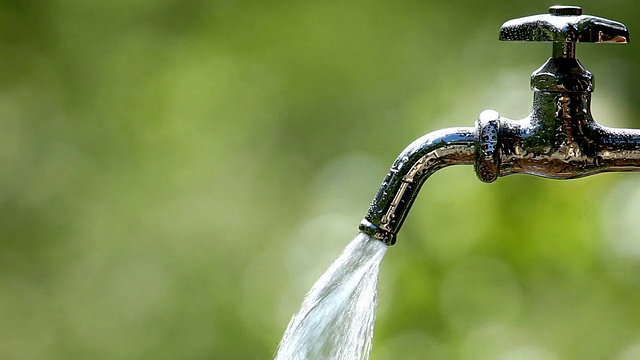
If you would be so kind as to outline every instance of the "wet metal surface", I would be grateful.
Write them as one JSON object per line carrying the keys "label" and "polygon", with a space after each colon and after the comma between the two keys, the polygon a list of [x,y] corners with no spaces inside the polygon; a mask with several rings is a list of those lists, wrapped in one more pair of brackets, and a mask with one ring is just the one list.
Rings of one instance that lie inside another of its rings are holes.
{"label": "wet metal surface", "polygon": [[500,33],[500,40],[533,41],[553,41],[552,56],[531,75],[531,88],[535,92],[531,114],[522,120],[510,120],[491,110],[482,112],[475,127],[445,129],[425,135],[408,146],[397,158],[381,186],[360,226],[362,231],[388,244],[394,244],[396,236],[424,181],[437,170],[450,165],[474,165],[480,181],[493,182],[500,176],[522,173],[555,179],[572,179],[603,172],[640,170],[640,130],[608,128],[597,123],[592,117],[590,108],[591,94],[594,88],[593,77],[575,57],[576,42],[603,42],[626,43],[629,37],[626,27],[618,22],[582,14],[582,9],[574,6],[552,6],[548,14],[525,17],[505,22]]}

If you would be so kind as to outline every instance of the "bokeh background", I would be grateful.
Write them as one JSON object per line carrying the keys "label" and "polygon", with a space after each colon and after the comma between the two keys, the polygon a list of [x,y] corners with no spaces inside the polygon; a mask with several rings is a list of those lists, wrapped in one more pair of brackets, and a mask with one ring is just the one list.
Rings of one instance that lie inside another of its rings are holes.
{"label": "bokeh background", "polygon": [[[482,109],[496,109],[509,118],[523,118],[532,106],[528,75],[550,56],[550,45],[497,42],[498,27],[508,19],[547,11],[550,2],[516,0],[482,1],[374,0],[306,1],[162,0],[6,0],[0,1],[0,359],[270,359],[291,315],[297,311],[305,293],[353,237],[369,203],[396,155],[417,136],[447,126],[471,126]],[[488,185],[477,180],[471,166],[437,172],[425,185],[395,245],[386,255],[380,277],[379,305],[372,359],[640,359],[640,180],[639,174],[608,174],[572,181],[554,181],[525,176],[508,176]],[[592,112],[604,125],[640,128],[640,45],[635,44],[640,7],[633,0],[581,1],[584,12],[625,22],[631,31],[631,45],[579,45],[578,56],[597,79]]]}

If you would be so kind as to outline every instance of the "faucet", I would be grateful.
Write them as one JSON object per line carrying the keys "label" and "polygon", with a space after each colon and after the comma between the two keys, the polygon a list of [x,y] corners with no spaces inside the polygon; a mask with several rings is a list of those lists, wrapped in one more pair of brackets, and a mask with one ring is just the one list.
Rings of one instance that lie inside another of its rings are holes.
{"label": "faucet", "polygon": [[529,16],[508,21],[501,26],[499,39],[505,41],[525,41],[552,42],[552,56],[531,75],[531,88],[534,94],[532,112],[523,120],[511,120],[492,110],[483,111],[473,127],[455,127],[432,132],[417,139],[402,151],[391,167],[359,227],[361,231],[389,245],[395,244],[397,235],[423,183],[434,172],[451,165],[473,165],[478,178],[489,184],[501,176],[521,173],[554,179],[573,179],[603,172],[640,171],[640,130],[610,128],[599,124],[592,118],[590,106],[594,83],[593,75],[584,68],[575,56],[576,44],[580,42],[601,43],[629,43],[629,33],[623,23],[584,14],[579,6],[550,6],[548,14]]}

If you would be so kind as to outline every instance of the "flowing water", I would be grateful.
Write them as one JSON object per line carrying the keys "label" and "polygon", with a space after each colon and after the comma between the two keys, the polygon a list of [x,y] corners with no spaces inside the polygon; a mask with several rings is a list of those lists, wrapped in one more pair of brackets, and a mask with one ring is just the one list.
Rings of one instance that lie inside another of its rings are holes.
{"label": "flowing water", "polygon": [[290,321],[277,351],[275,360],[315,360],[320,359],[343,360],[364,360],[368,359],[372,341],[377,293],[377,281],[380,264],[388,246],[376,239],[371,239],[367,234],[359,233],[339,257],[319,279],[307,294],[300,310]]}

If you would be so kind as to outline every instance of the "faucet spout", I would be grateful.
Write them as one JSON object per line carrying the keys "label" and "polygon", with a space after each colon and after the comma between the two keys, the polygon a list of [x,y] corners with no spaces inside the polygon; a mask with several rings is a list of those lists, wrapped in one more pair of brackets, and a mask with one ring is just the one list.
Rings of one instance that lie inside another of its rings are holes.
{"label": "faucet spout", "polygon": [[396,235],[403,223],[421,187],[427,178],[440,169],[452,165],[467,165],[474,164],[476,157],[476,130],[472,127],[457,127],[432,132],[417,139],[404,149],[394,162],[377,193],[359,227],[361,231],[390,245],[394,244],[396,240]]}

